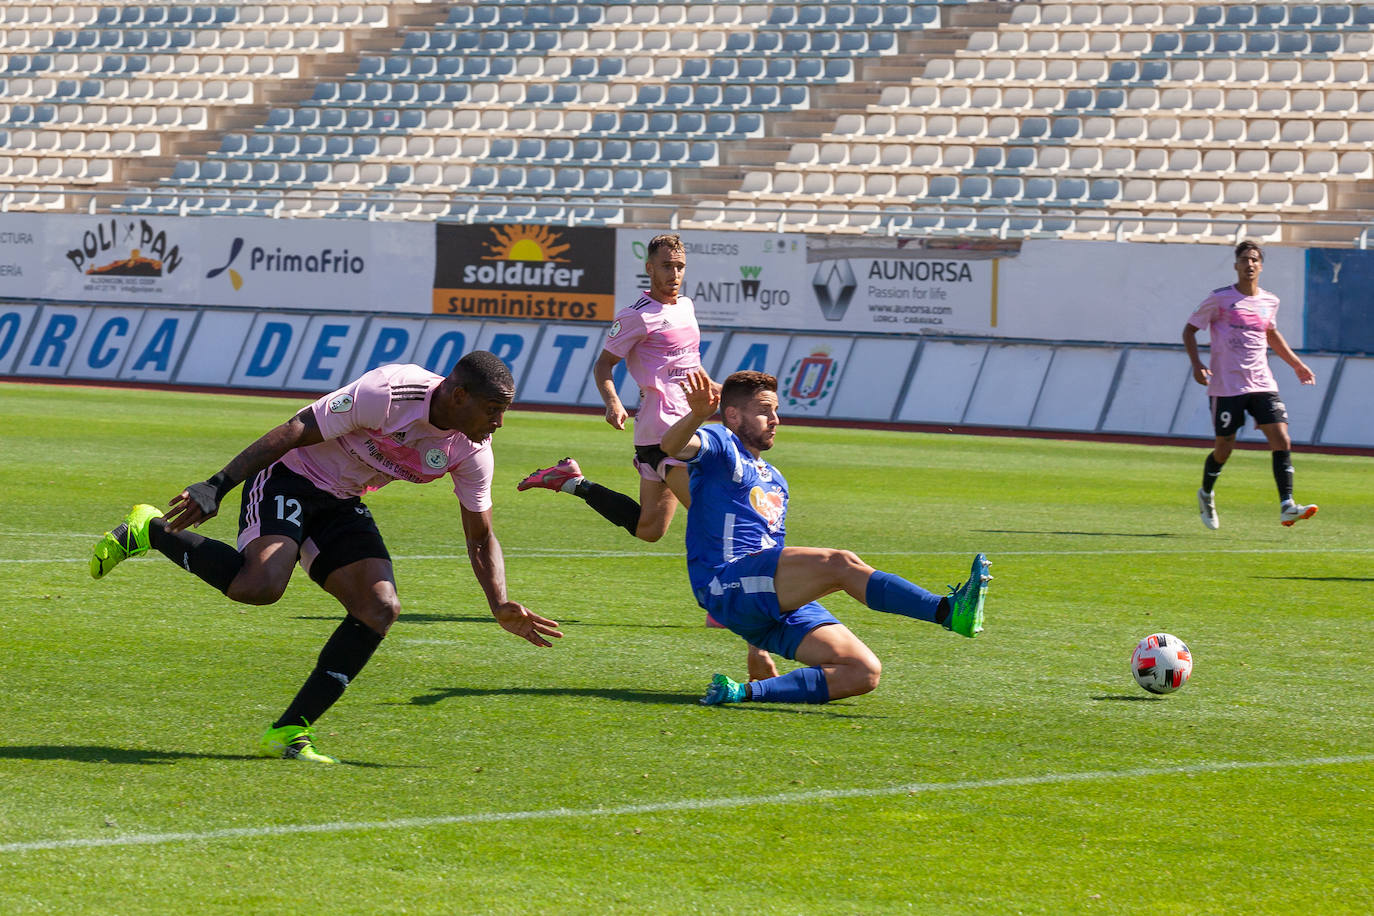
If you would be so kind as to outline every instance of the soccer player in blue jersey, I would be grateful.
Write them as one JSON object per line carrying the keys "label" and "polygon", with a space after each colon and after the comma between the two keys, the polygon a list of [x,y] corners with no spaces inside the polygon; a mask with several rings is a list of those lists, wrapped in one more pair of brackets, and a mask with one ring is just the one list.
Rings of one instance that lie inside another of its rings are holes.
{"label": "soccer player in blue jersey", "polygon": [[[704,370],[696,369],[682,383],[690,411],[663,435],[662,451],[688,462],[691,498],[686,536],[689,579],[698,603],[718,621],[754,645],[806,665],[786,674],[742,684],[718,673],[700,702],[705,705],[751,701],[820,703],[871,692],[882,674],[879,659],[861,640],[817,602],[819,598],[841,590],[872,609],[935,623],[971,638],[981,631],[990,564],[983,553],[975,555],[969,579],[943,598],[888,572],[877,571],[849,550],[784,546],[789,490],[784,476],[761,456],[773,446],[779,420],[776,378],[763,372],[734,372],[717,391]],[[704,425],[720,408],[722,424]]]}

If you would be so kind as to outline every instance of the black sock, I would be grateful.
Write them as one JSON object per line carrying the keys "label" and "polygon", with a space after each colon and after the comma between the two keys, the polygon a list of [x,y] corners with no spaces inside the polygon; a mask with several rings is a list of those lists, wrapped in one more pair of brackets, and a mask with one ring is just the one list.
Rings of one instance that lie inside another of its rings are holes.
{"label": "black sock", "polygon": [[628,496],[584,479],[575,490],[573,494],[582,498],[596,511],[612,523],[627,530],[632,536],[636,535],[641,511],[641,507],[637,501]]}
{"label": "black sock", "polygon": [[234,547],[187,530],[172,533],[165,530],[165,522],[161,519],[152,519],[149,528],[149,545],[224,594],[244,564],[244,558]]}
{"label": "black sock", "polygon": [[935,613],[934,623],[943,626],[947,625],[952,610],[949,597],[947,596],[941,598]]}
{"label": "black sock", "polygon": [[1293,496],[1293,469],[1291,463],[1291,450],[1276,450],[1271,453],[1272,470],[1281,502],[1291,501]]}
{"label": "black sock", "polygon": [[1213,452],[1209,452],[1205,460],[1202,490],[1208,494],[1212,493],[1216,480],[1222,469],[1223,464],[1216,461]]}
{"label": "black sock", "polygon": [[340,698],[348,685],[362,670],[382,640],[382,636],[352,616],[348,616],[333,633],[320,653],[315,667],[288,708],[274,724],[274,729],[285,725],[312,724]]}

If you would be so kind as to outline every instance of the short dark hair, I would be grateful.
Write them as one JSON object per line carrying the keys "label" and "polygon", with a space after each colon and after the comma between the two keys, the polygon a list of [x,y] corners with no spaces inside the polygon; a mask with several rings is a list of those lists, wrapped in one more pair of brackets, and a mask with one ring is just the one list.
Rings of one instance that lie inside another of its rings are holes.
{"label": "short dark hair", "polygon": [[661,234],[655,236],[648,242],[647,255],[651,259],[661,248],[666,248],[670,251],[685,251],[685,247],[678,234]]}
{"label": "short dark hair", "polygon": [[777,378],[771,374],[750,370],[736,372],[727,377],[722,385],[720,403],[722,411],[729,406],[739,407],[762,391],[777,392]]}
{"label": "short dark hair", "polygon": [[1236,245],[1234,253],[1237,261],[1244,256],[1246,252],[1254,250],[1258,255],[1261,262],[1265,259],[1263,250],[1259,244],[1251,240],[1245,240]]}
{"label": "short dark hair", "polygon": [[449,375],[458,387],[477,397],[494,398],[513,397],[515,389],[513,377],[508,366],[492,352],[479,350],[468,353],[459,360]]}

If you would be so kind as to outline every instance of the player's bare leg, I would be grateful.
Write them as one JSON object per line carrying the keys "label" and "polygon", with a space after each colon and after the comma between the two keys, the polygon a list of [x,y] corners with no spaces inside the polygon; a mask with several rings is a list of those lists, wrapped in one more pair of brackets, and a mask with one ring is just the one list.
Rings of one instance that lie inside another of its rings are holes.
{"label": "player's bare leg", "polygon": [[[652,480],[642,477],[640,481],[639,497],[640,513],[635,536],[644,541],[652,543],[661,539],[668,530],[680,500],[668,484],[659,480]],[[685,475],[685,469],[678,469]]]}
{"label": "player's bare leg", "polygon": [[271,605],[281,598],[294,570],[299,554],[299,546],[292,538],[279,535],[266,535],[253,539],[241,552],[245,562],[225,591],[226,597],[238,602],[253,605]]}
{"label": "player's bare leg", "polygon": [[770,653],[759,647],[748,644],[747,651],[747,663],[748,679],[752,681],[761,680],[778,676],[778,671],[775,663]]}
{"label": "player's bare leg", "polygon": [[819,668],[824,673],[830,700],[865,694],[877,688],[881,675],[881,663],[874,653],[851,631],[842,624],[831,624],[814,629],[804,637],[796,652],[796,660],[808,666]]}

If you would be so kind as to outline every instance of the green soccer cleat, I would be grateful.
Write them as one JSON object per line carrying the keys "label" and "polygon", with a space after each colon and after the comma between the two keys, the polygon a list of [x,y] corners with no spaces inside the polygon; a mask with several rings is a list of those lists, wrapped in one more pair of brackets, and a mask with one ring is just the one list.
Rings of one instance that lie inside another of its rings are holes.
{"label": "green soccer cleat", "polygon": [[90,563],[90,575],[96,579],[102,578],[126,558],[143,556],[149,549],[149,524],[155,518],[161,518],[163,513],[153,506],[141,504],[133,507],[123,522],[107,533],[95,545]]}
{"label": "green soccer cleat", "polygon": [[747,685],[736,682],[722,674],[716,674],[713,679],[706,693],[698,702],[702,705],[714,705],[743,702],[747,695]]}
{"label": "green soccer cleat", "polygon": [[310,726],[289,725],[278,728],[269,728],[262,737],[259,745],[258,756],[273,758],[295,759],[314,763],[331,764],[338,763],[337,759],[318,752],[312,744],[313,730]]}
{"label": "green soccer cleat", "polygon": [[971,639],[983,630],[984,604],[988,583],[992,578],[989,573],[989,562],[984,554],[980,553],[974,557],[969,579],[958,587],[951,586],[951,593],[948,597],[951,612],[946,623],[947,628]]}

